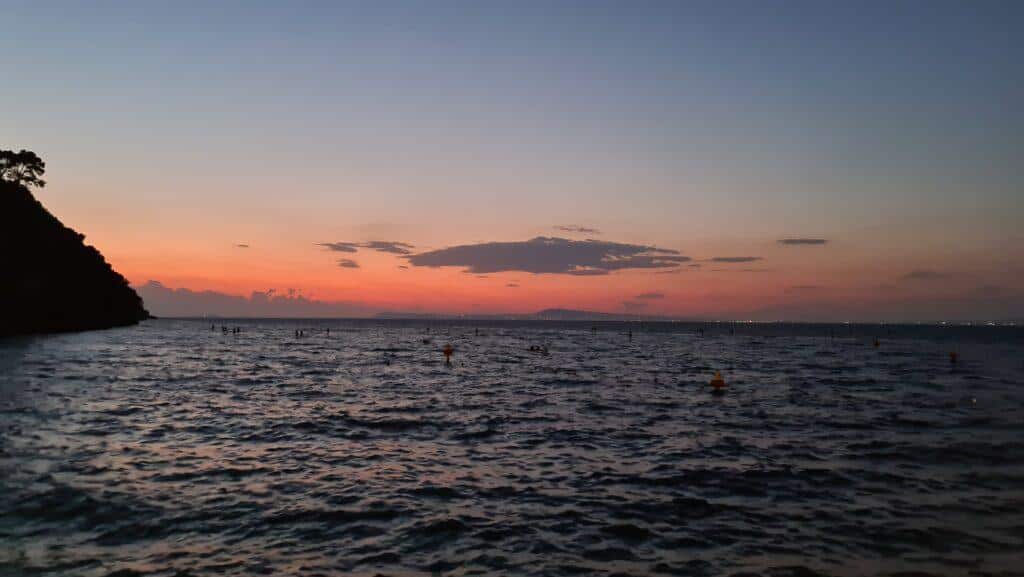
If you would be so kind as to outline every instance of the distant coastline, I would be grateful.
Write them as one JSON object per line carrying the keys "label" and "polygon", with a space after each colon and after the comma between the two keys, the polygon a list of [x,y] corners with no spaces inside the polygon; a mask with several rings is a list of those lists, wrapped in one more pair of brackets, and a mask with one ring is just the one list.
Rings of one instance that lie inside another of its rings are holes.
{"label": "distant coastline", "polygon": [[[200,321],[220,322],[239,321],[307,322],[317,324],[334,321],[340,322],[370,323],[374,322],[451,323],[505,323],[575,325],[681,325],[704,326],[796,326],[819,327],[883,327],[890,328],[905,327],[1024,328],[1024,320],[988,321],[831,321],[710,319],[655,317],[607,318],[601,316],[572,318],[546,318],[533,314],[454,315],[418,313],[399,313],[386,312],[371,316],[244,316],[222,315],[172,315],[158,317],[165,320]],[[594,313],[602,316],[608,313]]]}

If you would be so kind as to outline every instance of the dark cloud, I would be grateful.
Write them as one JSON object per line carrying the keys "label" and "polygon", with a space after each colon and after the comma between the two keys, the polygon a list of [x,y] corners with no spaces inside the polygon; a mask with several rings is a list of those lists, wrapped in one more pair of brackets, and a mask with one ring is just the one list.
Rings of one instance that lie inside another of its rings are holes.
{"label": "dark cloud", "polygon": [[640,299],[651,300],[658,299],[662,299],[665,297],[664,293],[658,292],[649,292],[645,293],[639,294],[633,298]]}
{"label": "dark cloud", "polygon": [[722,272],[745,273],[763,273],[774,272],[774,269],[760,268],[744,268],[742,269],[711,269],[711,272]]}
{"label": "dark cloud", "polygon": [[797,238],[786,238],[777,240],[778,244],[785,246],[814,245],[823,245],[829,243],[828,239],[818,238],[795,237]]}
{"label": "dark cloud", "polygon": [[331,251],[337,252],[352,253],[357,252],[358,244],[345,242],[333,242],[329,243],[318,243],[318,246],[324,247]]}
{"label": "dark cloud", "polygon": [[735,257],[714,257],[708,260],[711,262],[722,263],[747,263],[762,260],[762,257],[746,256],[737,256]]}
{"label": "dark cloud", "polygon": [[548,237],[538,237],[527,241],[495,242],[456,246],[407,256],[408,261],[414,266],[439,267],[453,266],[464,267],[469,273],[491,273],[517,271],[539,274],[565,274],[581,276],[604,275],[616,270],[637,269],[659,269],[672,268],[692,259],[681,255],[677,251],[650,246],[591,240],[580,241]]}
{"label": "dark cloud", "polygon": [[559,225],[552,227],[557,230],[570,233],[591,234],[598,235],[602,233],[599,229],[584,227],[575,225]]}
{"label": "dark cloud", "polygon": [[950,273],[926,269],[918,269],[910,272],[903,276],[904,279],[913,280],[938,280],[947,279],[951,277]]}
{"label": "dark cloud", "polygon": [[363,243],[345,242],[340,242],[318,243],[318,245],[335,252],[354,253],[359,249],[363,248],[391,254],[402,255],[410,255],[414,246],[407,243],[392,241],[368,241]]}
{"label": "dark cloud", "polygon": [[521,286],[517,283],[511,282],[506,284],[506,287],[513,288],[518,288]]}
{"label": "dark cloud", "polygon": [[250,248],[250,245],[242,243],[238,243],[240,244],[236,244],[235,247],[240,248]]}
{"label": "dark cloud", "polygon": [[397,268],[405,270],[407,270],[410,268],[406,265],[398,265],[398,267]]}
{"label": "dark cloud", "polygon": [[355,261],[350,259],[339,259],[337,263],[339,267],[346,268],[359,268],[359,264]]}
{"label": "dark cloud", "polygon": [[401,255],[407,255],[412,253],[413,245],[407,243],[391,241],[369,241],[359,245],[360,247],[387,253]]}

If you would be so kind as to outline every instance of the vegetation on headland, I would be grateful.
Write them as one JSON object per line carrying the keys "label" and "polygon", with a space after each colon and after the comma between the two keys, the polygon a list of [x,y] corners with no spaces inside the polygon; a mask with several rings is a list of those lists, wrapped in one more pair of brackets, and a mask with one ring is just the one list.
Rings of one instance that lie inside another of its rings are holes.
{"label": "vegetation on headland", "polygon": [[130,325],[150,317],[141,300],[122,275],[116,272],[96,248],[85,244],[83,235],[65,226],[35,198],[28,187],[44,187],[45,163],[33,152],[0,150],[0,243],[3,247],[0,267],[0,336],[87,330]]}

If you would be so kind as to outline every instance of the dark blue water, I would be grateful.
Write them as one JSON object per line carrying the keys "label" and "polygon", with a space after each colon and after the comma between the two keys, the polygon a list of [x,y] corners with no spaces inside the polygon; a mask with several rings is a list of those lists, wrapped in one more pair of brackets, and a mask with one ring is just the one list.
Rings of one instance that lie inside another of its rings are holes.
{"label": "dark blue water", "polygon": [[[0,342],[0,575],[346,575],[351,574],[710,575],[1024,574],[1024,335],[1016,328],[729,325],[680,325],[517,323],[446,324],[421,322],[233,321],[243,332],[225,334],[202,321],[154,321],[126,329]],[[726,395],[712,396],[706,383],[718,369],[730,384]],[[445,366],[440,348],[454,345],[453,366]]]}

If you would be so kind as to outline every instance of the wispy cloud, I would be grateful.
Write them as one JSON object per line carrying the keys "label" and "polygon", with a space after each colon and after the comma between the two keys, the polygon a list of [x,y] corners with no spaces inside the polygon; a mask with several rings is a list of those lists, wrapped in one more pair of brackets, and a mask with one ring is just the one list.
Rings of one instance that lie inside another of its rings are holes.
{"label": "wispy cloud", "polygon": [[819,291],[824,289],[826,287],[819,285],[794,285],[796,286],[791,286],[786,289],[787,292],[802,292]]}
{"label": "wispy cloud", "polygon": [[511,288],[519,288],[520,286],[519,284],[514,282],[511,282],[506,284],[506,287]]}
{"label": "wispy cloud", "polygon": [[634,298],[639,299],[650,300],[663,299],[665,296],[665,294],[660,292],[647,292],[636,295]]}
{"label": "wispy cloud", "polygon": [[406,255],[411,254],[414,245],[406,243],[394,241],[369,241],[358,245],[362,248],[365,248],[381,252],[400,255]]}
{"label": "wispy cloud", "polygon": [[359,268],[359,264],[355,261],[350,259],[339,259],[337,262],[338,266],[344,268]]}
{"label": "wispy cloud", "polygon": [[903,276],[904,279],[925,281],[930,280],[941,280],[950,278],[952,275],[946,272],[927,269],[918,269],[910,272]]}
{"label": "wispy cloud", "polygon": [[656,271],[652,274],[677,274],[687,272],[699,272],[701,268],[701,264],[697,263],[688,263],[681,267],[667,270],[662,270]]}
{"label": "wispy cloud", "polygon": [[241,248],[245,249],[250,248],[250,245],[249,244],[239,243],[234,245],[237,248]]}
{"label": "wispy cloud", "polygon": [[353,253],[357,252],[358,245],[357,243],[339,242],[329,242],[327,243],[318,243],[317,246],[320,246],[332,251],[336,252]]}
{"label": "wispy cloud", "polygon": [[777,241],[779,245],[788,246],[813,245],[824,245],[830,242],[826,239],[822,238],[795,237],[791,238],[784,238]]}
{"label": "wispy cloud", "polygon": [[411,254],[414,245],[402,242],[392,241],[369,241],[360,243],[354,242],[334,242],[318,243],[317,245],[335,252],[354,253],[361,249],[368,249],[391,254],[402,255],[406,255]]}
{"label": "wispy cloud", "polygon": [[750,256],[732,256],[728,257],[713,257],[708,261],[718,263],[747,263],[762,260],[762,257]]}
{"label": "wispy cloud", "polygon": [[415,266],[436,267],[456,266],[463,267],[469,273],[491,273],[516,271],[538,274],[563,274],[581,276],[604,275],[616,270],[639,269],[668,269],[691,260],[677,251],[650,246],[591,240],[571,240],[560,238],[538,237],[527,241],[493,242],[456,246],[407,256],[409,263]]}
{"label": "wispy cloud", "polygon": [[557,225],[552,228],[559,231],[570,233],[589,234],[600,235],[601,231],[595,228],[584,227],[575,225]]}

